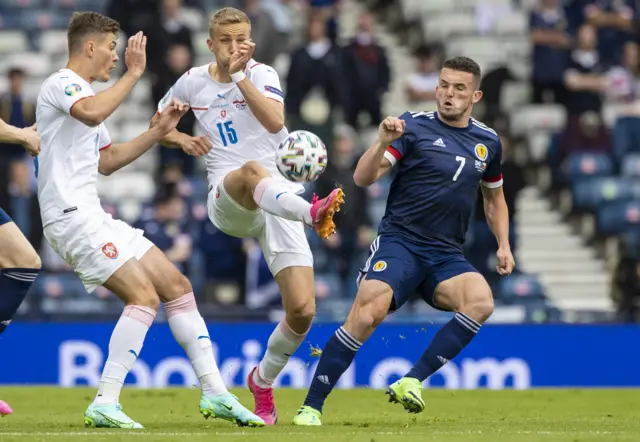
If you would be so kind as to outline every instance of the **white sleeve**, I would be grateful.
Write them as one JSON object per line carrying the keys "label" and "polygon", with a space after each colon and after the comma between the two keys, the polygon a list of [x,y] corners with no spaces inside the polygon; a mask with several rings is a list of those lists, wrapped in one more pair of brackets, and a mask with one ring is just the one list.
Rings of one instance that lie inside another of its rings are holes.
{"label": "white sleeve", "polygon": [[278,75],[274,69],[267,65],[257,63],[249,67],[251,74],[251,83],[265,96],[281,103],[284,101],[284,95],[282,91]]}
{"label": "white sleeve", "polygon": [[105,123],[101,123],[99,127],[99,150],[107,149],[107,148],[111,147],[112,143],[110,136],[110,135],[106,126]]}
{"label": "white sleeve", "polygon": [[51,103],[55,107],[68,114],[73,106],[78,102],[84,99],[95,95],[92,89],[84,81],[74,76],[65,75],[51,80],[47,86]]}
{"label": "white sleeve", "polygon": [[190,104],[190,102],[187,91],[188,81],[191,71],[188,71],[179,78],[173,86],[169,89],[165,95],[158,104],[157,112],[161,113],[164,109],[171,101],[172,99],[176,99],[180,101],[185,104]]}

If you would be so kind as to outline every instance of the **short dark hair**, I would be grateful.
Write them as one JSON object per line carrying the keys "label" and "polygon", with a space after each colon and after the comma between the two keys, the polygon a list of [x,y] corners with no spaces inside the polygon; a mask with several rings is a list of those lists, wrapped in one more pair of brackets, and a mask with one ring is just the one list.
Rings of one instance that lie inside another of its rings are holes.
{"label": "short dark hair", "polygon": [[479,86],[482,76],[481,69],[477,62],[476,62],[470,58],[462,56],[458,57],[450,58],[443,63],[443,68],[447,68],[452,70],[470,73],[473,75],[474,81]]}
{"label": "short dark hair", "polygon": [[25,77],[26,73],[22,68],[18,67],[13,67],[8,70],[7,75],[8,78],[11,79],[15,77]]}
{"label": "short dark hair", "polygon": [[120,30],[120,26],[117,21],[95,12],[77,12],[72,15],[69,23],[67,32],[69,53],[71,54],[83,41],[88,35],[96,33],[112,33],[117,34]]}

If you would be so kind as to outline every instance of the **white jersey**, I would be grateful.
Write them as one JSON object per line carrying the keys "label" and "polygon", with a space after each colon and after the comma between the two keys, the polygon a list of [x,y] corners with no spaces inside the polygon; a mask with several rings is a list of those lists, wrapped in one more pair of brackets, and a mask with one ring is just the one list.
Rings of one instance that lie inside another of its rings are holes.
{"label": "white jersey", "polygon": [[[276,166],[276,151],[279,144],[288,134],[286,127],[276,134],[269,133],[252,113],[241,92],[235,83],[219,83],[209,73],[209,64],[191,69],[181,77],[167,93],[158,105],[159,113],[174,98],[190,105],[206,136],[212,141],[213,147],[205,157],[208,180],[211,186],[216,186],[225,175],[251,160],[259,161],[275,178],[290,183],[292,191],[299,192],[305,190],[302,185],[288,181],[280,174]],[[246,76],[257,89],[267,97],[282,103],[284,99],[277,73],[269,66],[250,60],[245,71]]]}
{"label": "white jersey", "polygon": [[90,211],[103,211],[96,188],[100,155],[99,150],[111,146],[111,141],[104,122],[96,127],[90,127],[72,117],[70,111],[74,104],[83,99],[95,95],[90,84],[70,69],[62,69],[51,76],[45,81],[38,96],[36,110],[36,120],[41,139],[41,151],[37,158],[38,164],[38,196],[43,226],[50,224],[77,210]]}

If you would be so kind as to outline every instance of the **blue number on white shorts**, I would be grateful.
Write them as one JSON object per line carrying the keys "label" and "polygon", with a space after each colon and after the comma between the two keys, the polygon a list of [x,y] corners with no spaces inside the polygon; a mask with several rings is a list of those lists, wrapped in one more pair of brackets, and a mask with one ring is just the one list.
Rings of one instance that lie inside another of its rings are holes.
{"label": "blue number on white shorts", "polygon": [[[225,147],[229,144],[235,144],[238,142],[237,133],[232,127],[233,121],[229,121],[224,123],[217,123],[217,125],[222,142]],[[226,136],[224,135],[226,131]],[[223,128],[224,125],[224,130]]]}

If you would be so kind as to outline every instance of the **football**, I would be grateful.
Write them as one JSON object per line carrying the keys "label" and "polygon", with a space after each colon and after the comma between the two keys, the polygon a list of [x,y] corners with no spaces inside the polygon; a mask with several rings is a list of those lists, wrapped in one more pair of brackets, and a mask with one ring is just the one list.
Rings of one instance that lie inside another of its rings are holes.
{"label": "football", "polygon": [[294,182],[303,183],[309,183],[318,179],[324,171],[327,165],[327,150],[321,139],[316,135],[308,131],[301,130],[292,132],[279,144],[276,155],[276,161],[279,172],[287,179]]}

